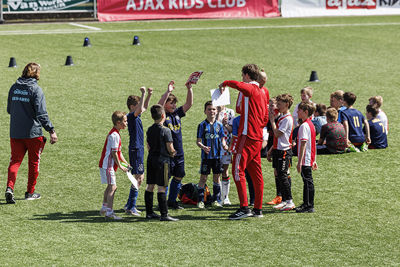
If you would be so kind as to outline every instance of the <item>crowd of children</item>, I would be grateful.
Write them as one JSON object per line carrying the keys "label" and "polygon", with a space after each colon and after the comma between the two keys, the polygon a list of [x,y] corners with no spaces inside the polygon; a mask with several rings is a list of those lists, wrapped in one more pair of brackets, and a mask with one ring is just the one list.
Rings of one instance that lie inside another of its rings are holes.
{"label": "crowd of children", "polygon": [[[384,101],[381,96],[371,97],[366,108],[366,116],[353,107],[357,97],[352,92],[335,91],[330,96],[330,106],[312,103],[313,89],[309,86],[300,90],[301,102],[295,106],[293,115],[290,111],[294,98],[288,94],[281,94],[270,100],[268,90],[263,86],[267,80],[265,72],[252,63],[242,67],[243,81],[224,81],[220,86],[221,93],[228,87],[239,90],[236,111],[240,115],[235,118],[235,111],[224,106],[214,106],[212,101],[207,101],[204,105],[205,119],[198,125],[196,145],[201,149],[200,179],[196,187],[197,208],[206,209],[205,197],[207,177],[213,171],[213,184],[210,204],[214,207],[220,208],[231,203],[229,199],[230,183],[229,166],[232,162],[232,173],[239,197],[240,208],[228,218],[234,220],[250,217],[262,217],[262,207],[264,182],[261,167],[261,156],[272,162],[277,195],[269,204],[276,210],[285,211],[294,210],[299,213],[314,212],[314,187],[312,171],[317,169],[316,154],[338,154],[346,152],[358,152],[387,147],[388,121],[386,114],[380,109]],[[178,98],[171,93],[175,88],[172,80],[159,102],[151,107],[151,115],[155,123],[147,129],[146,142],[148,151],[145,195],[146,219],[157,219],[163,221],[178,221],[169,215],[168,208],[177,209],[185,209],[177,200],[185,173],[181,120],[193,104],[192,83],[186,82],[187,96],[185,104],[177,108]],[[117,220],[122,219],[113,212],[113,200],[117,186],[115,172],[119,168],[124,172],[130,172],[138,182],[131,186],[127,202],[124,208],[127,215],[141,216],[141,212],[136,205],[140,186],[144,179],[144,134],[141,115],[148,107],[153,89],[141,87],[141,96],[130,95],[127,100],[128,114],[118,111],[114,112],[112,116],[113,126],[106,139],[99,164],[102,184],[107,184],[100,215]],[[290,169],[295,154],[298,158],[296,169],[303,179],[303,203],[296,208],[292,197]],[[129,131],[129,165],[121,152],[121,140],[119,131],[127,127]],[[153,192],[156,184],[158,192],[157,196],[160,215],[153,211]],[[247,198],[246,179],[249,187],[250,202]]]}

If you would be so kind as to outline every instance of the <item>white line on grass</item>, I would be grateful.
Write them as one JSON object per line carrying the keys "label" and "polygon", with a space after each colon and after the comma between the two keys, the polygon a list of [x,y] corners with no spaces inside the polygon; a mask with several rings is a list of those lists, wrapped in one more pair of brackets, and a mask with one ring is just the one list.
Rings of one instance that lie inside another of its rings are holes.
{"label": "white line on grass", "polygon": [[25,35],[48,34],[68,34],[91,33],[109,33],[132,32],[157,32],[180,31],[199,31],[222,30],[231,30],[254,29],[274,29],[297,28],[308,28],[331,27],[347,27],[380,26],[396,26],[400,25],[400,23],[394,22],[392,23],[364,23],[342,24],[323,24],[301,25],[275,25],[253,26],[229,27],[214,27],[192,28],[177,28],[155,29],[136,29],[114,30],[105,30],[98,28],[100,30],[87,30],[81,29],[45,30],[33,30],[11,31],[0,31],[0,35]]}
{"label": "white line on grass", "polygon": [[76,23],[69,23],[69,25],[80,27],[89,29],[94,30],[101,30],[101,28],[94,27],[80,24]]}

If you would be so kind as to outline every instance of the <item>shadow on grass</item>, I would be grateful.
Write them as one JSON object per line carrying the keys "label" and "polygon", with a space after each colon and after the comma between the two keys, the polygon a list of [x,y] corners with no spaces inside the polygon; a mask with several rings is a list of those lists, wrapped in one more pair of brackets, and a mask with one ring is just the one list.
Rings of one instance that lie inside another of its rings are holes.
{"label": "shadow on grass", "polygon": [[[117,215],[124,218],[121,220],[115,220],[103,217],[99,214],[99,210],[74,211],[70,212],[58,212],[43,214],[34,214],[32,220],[54,221],[58,221],[61,223],[118,223],[145,222],[159,222],[159,220],[149,220],[145,218],[145,212],[143,212],[141,217],[126,215],[123,209],[116,210]],[[228,216],[238,209],[238,205],[227,206],[219,208],[206,207],[208,208],[200,210],[195,206],[191,206],[185,205],[185,210],[169,210],[169,213],[172,217],[177,218],[182,221],[191,221],[195,220],[206,221],[215,221],[228,220]],[[264,215],[283,214],[294,214],[294,211],[286,212],[277,211],[270,207],[266,207],[262,210]],[[157,208],[155,208],[155,209],[158,214]]]}

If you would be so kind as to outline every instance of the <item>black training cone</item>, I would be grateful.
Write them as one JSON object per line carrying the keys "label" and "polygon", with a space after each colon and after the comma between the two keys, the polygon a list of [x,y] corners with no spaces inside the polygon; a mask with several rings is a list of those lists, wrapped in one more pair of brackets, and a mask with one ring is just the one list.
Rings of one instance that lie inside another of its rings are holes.
{"label": "black training cone", "polygon": [[311,73],[309,82],[319,82],[320,80],[319,81],[317,73],[316,71],[312,71]]}
{"label": "black training cone", "polygon": [[85,37],[83,45],[85,47],[91,47],[91,43],[89,37]]}
{"label": "black training cone", "polygon": [[74,64],[71,56],[67,56],[65,65],[68,66],[73,66]]}
{"label": "black training cone", "polygon": [[138,36],[135,35],[133,39],[133,45],[140,45],[140,41]]}
{"label": "black training cone", "polygon": [[16,60],[14,57],[11,57],[9,62],[9,66],[7,67],[17,67]]}

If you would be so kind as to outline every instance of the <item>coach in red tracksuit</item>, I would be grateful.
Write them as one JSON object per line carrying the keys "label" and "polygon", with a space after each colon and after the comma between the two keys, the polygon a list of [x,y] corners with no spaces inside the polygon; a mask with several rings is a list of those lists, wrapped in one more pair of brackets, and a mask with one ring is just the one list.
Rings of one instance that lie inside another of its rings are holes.
{"label": "coach in red tracksuit", "polygon": [[[238,133],[237,152],[233,157],[232,172],[239,196],[240,204],[240,208],[233,214],[228,217],[233,220],[240,219],[252,216],[258,217],[262,217],[262,209],[263,189],[264,185],[261,164],[260,152],[262,147],[263,129],[266,124],[266,119],[268,115],[268,103],[266,90],[260,88],[258,81],[260,72],[258,66],[254,64],[249,64],[242,67],[242,76],[243,82],[233,81],[229,80],[225,81],[219,86],[222,92],[226,86],[239,90],[243,95],[241,106],[241,115]],[[255,193],[255,202],[253,212],[248,207],[246,186],[245,169],[248,171],[253,182]]]}
{"label": "coach in red tracksuit", "polygon": [[46,107],[45,98],[42,89],[38,86],[37,82],[40,76],[40,65],[36,63],[28,63],[25,67],[20,78],[12,86],[9,92],[7,106],[7,111],[10,115],[10,134],[11,156],[8,172],[8,178],[6,191],[5,195],[7,203],[11,204],[15,203],[13,192],[18,170],[27,151],[28,150],[29,164],[27,192],[25,194],[25,200],[32,200],[40,198],[40,194],[35,193],[35,188],[36,182],[39,172],[40,155],[44,147],[46,140],[42,132],[42,127],[50,133],[50,143],[53,144],[57,141],[57,136],[54,130],[54,127],[49,119]]}

